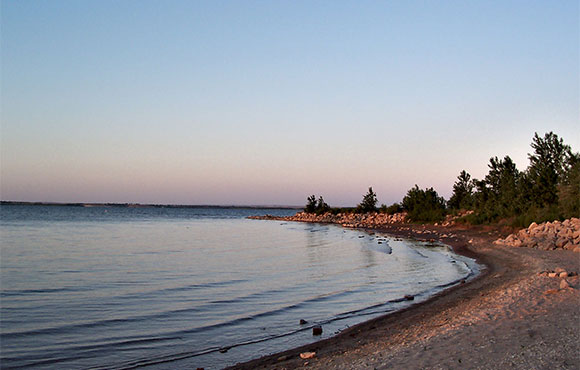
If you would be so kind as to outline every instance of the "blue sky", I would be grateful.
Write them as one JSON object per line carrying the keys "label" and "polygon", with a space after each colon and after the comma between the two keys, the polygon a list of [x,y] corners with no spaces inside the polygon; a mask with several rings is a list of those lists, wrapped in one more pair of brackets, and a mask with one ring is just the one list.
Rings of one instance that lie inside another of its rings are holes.
{"label": "blue sky", "polygon": [[1,196],[3,200],[212,204],[304,204],[308,194],[322,194],[330,205],[355,205],[371,185],[382,203],[398,202],[412,185],[432,186],[447,198],[457,175],[463,168],[479,179],[486,174],[489,157],[510,155],[522,170],[527,166],[527,155],[534,132],[554,131],[577,152],[580,148],[579,6],[577,1],[371,1],[367,2],[343,1],[1,1]]}

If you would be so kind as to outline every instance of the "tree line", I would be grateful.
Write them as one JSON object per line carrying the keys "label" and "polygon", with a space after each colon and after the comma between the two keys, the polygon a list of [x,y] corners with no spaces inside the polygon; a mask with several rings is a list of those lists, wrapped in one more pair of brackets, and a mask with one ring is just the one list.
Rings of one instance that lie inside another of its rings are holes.
{"label": "tree line", "polygon": [[410,220],[418,222],[439,222],[448,214],[455,214],[463,210],[474,211],[463,217],[463,221],[475,224],[504,222],[517,226],[527,226],[533,221],[539,222],[580,216],[580,153],[576,153],[553,132],[549,132],[542,137],[535,133],[531,145],[533,152],[528,154],[529,166],[521,172],[509,156],[503,158],[491,157],[488,165],[489,173],[482,179],[473,178],[465,169],[460,172],[453,186],[453,192],[449,200],[445,200],[432,188],[421,189],[416,185],[409,190],[401,202],[377,207],[377,197],[371,186],[356,208],[334,208],[329,206],[320,195],[318,199],[313,195],[308,197],[305,211],[310,213],[381,212],[390,214],[406,211]]}

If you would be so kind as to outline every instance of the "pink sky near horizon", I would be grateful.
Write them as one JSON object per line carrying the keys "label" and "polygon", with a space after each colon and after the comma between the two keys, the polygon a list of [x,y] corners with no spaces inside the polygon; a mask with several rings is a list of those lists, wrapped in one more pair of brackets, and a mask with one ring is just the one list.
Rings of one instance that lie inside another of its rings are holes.
{"label": "pink sky near horizon", "polygon": [[241,3],[167,2],[162,12],[156,1],[45,2],[32,0],[25,2],[2,1],[1,72],[0,199],[23,201],[244,205],[304,205],[308,194],[321,195],[332,206],[355,206],[371,185],[383,204],[398,202],[412,186],[433,187],[447,199],[458,174],[465,169],[475,178],[484,178],[490,157],[510,155],[521,171],[525,170],[533,134],[553,131],[576,151],[580,150],[580,93],[578,4],[534,2],[470,3],[378,2],[361,6],[348,2]]}

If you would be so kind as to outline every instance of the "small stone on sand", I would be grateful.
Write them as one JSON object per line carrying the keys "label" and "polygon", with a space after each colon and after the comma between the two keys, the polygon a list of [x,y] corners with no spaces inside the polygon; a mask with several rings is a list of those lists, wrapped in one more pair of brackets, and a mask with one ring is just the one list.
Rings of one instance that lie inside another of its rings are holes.
{"label": "small stone on sand", "polygon": [[303,352],[305,353],[300,353],[300,358],[305,359],[310,359],[315,357],[316,353],[317,352]]}

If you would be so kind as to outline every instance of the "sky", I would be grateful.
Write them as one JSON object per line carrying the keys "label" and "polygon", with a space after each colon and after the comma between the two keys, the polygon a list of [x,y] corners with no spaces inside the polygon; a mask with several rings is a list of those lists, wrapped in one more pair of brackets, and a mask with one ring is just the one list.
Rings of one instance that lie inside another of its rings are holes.
{"label": "sky", "polygon": [[575,152],[580,150],[579,1],[251,1],[71,0],[65,1],[1,0],[0,19],[1,72],[0,77],[0,199],[22,201],[246,205],[304,205],[309,194],[322,195],[331,206],[355,206],[371,185],[382,204],[398,203],[412,186],[433,187],[447,199],[461,169],[480,179],[485,176],[490,157],[509,155],[523,171],[534,133],[556,132]]}

